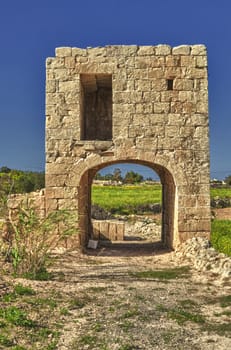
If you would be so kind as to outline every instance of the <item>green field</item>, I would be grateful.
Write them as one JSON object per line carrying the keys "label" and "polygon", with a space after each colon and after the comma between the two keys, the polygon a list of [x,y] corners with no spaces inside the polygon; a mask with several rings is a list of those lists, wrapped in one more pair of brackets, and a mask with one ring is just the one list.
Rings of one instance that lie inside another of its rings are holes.
{"label": "green field", "polygon": [[126,214],[133,213],[135,208],[141,205],[157,203],[161,203],[161,185],[158,184],[154,185],[134,185],[112,186],[104,186],[92,185],[92,203],[96,204],[105,209],[114,213],[121,214]]}
{"label": "green field", "polygon": [[227,255],[231,256],[231,220],[216,220],[212,221],[212,226],[211,241],[212,245],[217,251],[225,253]]}
{"label": "green field", "polygon": [[[130,210],[132,212],[134,208],[140,205],[150,204],[157,203],[161,203],[161,190],[162,186],[159,184],[150,185],[141,184],[137,185],[110,186],[92,185],[92,202],[107,210],[122,214],[125,211],[127,214]],[[231,198],[231,187],[227,188],[211,188],[211,198],[217,197],[222,198]]]}
{"label": "green field", "polygon": [[[136,208],[146,204],[161,203],[161,185],[157,184],[153,185],[140,185],[107,186],[92,185],[92,202],[113,213],[120,214],[132,214],[136,212]],[[211,242],[215,249],[228,255],[231,256],[231,220],[214,220],[212,223],[212,227]],[[211,188],[211,198],[217,197],[224,198],[231,197],[231,188]]]}
{"label": "green field", "polygon": [[211,192],[211,198],[217,197],[222,198],[231,198],[231,187],[228,187],[224,188],[211,188],[210,194]]}

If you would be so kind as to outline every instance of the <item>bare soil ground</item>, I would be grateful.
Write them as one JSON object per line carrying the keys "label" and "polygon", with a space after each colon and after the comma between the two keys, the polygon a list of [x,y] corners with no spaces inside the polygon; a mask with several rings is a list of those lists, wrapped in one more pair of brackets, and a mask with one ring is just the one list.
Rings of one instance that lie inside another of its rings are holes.
{"label": "bare soil ground", "polygon": [[[59,250],[54,256],[50,271],[53,277],[47,281],[32,281],[27,279],[7,277],[0,287],[0,349],[25,350],[32,350],[36,349],[49,350],[148,350],[156,349],[165,350],[221,350],[231,348],[231,285],[228,281],[221,283],[218,276],[198,272],[188,266],[178,266],[173,252],[165,250],[156,235],[155,241],[128,239],[122,242],[102,244],[95,250],[88,249],[83,255],[76,251],[63,253]],[[12,324],[10,332],[4,322],[2,310],[15,311],[14,307],[27,313],[27,318],[33,320],[37,326],[29,329],[23,319],[17,318],[7,320]],[[14,294],[15,286],[20,285],[30,287],[34,291],[34,295]],[[220,208],[217,212],[217,217],[226,218],[227,211]],[[133,238],[132,231],[128,230]]]}
{"label": "bare soil ground", "polygon": [[[204,275],[187,268],[177,267],[172,253],[163,249],[160,243],[145,243],[141,242],[134,244],[126,242],[122,244],[118,243],[109,247],[102,247],[96,250],[88,250],[85,255],[76,252],[57,254],[53,269],[53,279],[48,281],[32,281],[24,279],[17,279],[9,282],[16,284],[20,284],[31,287],[35,291],[34,308],[30,310],[31,317],[46,325],[47,329],[53,330],[44,341],[40,338],[32,343],[33,335],[27,340],[23,339],[16,344],[24,345],[23,349],[96,350],[115,350],[190,349],[217,350],[230,348],[231,342],[230,320],[231,312],[231,288],[230,284],[222,285],[216,281],[216,277]],[[25,296],[20,298],[19,304],[23,309],[29,310],[28,301]],[[54,346],[55,328],[60,333],[58,343]],[[0,349],[9,349],[9,347],[0,346]]]}
{"label": "bare soil ground", "polygon": [[215,215],[216,219],[225,220],[231,220],[231,208],[221,208],[219,209],[214,209]]}

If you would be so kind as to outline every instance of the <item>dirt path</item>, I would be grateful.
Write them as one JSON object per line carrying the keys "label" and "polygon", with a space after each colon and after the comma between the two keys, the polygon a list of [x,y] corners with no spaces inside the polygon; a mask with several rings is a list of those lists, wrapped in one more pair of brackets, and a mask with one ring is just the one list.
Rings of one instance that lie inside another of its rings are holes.
{"label": "dirt path", "polygon": [[231,220],[231,208],[222,208],[218,209],[214,209],[216,219],[225,220]]}
{"label": "dirt path", "polygon": [[[8,281],[14,285],[20,284],[31,288],[35,291],[34,295],[20,295],[10,294],[10,299],[3,299],[0,305],[2,309],[8,308],[9,304],[28,311],[28,317],[40,324],[40,328],[33,330],[34,343],[31,342],[32,336],[32,331],[21,328],[13,330],[19,335],[11,340],[26,350],[38,349],[51,350],[148,350],[154,349],[189,350],[222,350],[231,348],[231,285],[227,282],[221,283],[217,276],[197,272],[190,267],[178,266],[173,253],[165,250],[157,239],[153,242],[142,240],[133,242],[129,240],[112,244],[105,244],[95,250],[88,249],[84,255],[77,252],[62,253],[60,250],[54,257],[54,262],[50,270],[53,276],[49,281],[34,281],[19,278]],[[0,349],[8,349],[9,345],[1,348],[1,344],[5,341],[0,332]]]}
{"label": "dirt path", "polygon": [[[171,253],[156,246],[135,246],[131,251],[131,244],[122,247],[118,245],[111,248],[104,247],[96,251],[88,251],[86,255],[79,255],[73,252],[59,257],[53,270],[56,276],[56,281],[40,282],[26,282],[38,291],[51,290],[62,295],[63,299],[68,300],[67,312],[62,315],[59,320],[63,325],[57,349],[62,350],[111,350],[192,349],[211,350],[228,349],[231,343],[230,332],[230,306],[231,290],[230,285],[216,285],[215,280],[187,269],[177,267]],[[168,279],[168,274],[176,271],[172,279]],[[154,271],[161,271],[162,275],[156,275]],[[222,304],[222,300],[227,302]]]}

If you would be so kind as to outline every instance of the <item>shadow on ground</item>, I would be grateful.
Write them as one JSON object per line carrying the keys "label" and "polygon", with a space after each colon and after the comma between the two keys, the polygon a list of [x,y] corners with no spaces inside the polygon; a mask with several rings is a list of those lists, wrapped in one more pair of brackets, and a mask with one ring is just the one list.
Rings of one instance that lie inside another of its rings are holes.
{"label": "shadow on ground", "polygon": [[98,249],[86,249],[86,255],[95,256],[104,256],[125,257],[146,256],[161,255],[167,253],[171,251],[170,249],[165,247],[161,241],[153,242],[137,242],[126,241],[120,242],[100,241]]}

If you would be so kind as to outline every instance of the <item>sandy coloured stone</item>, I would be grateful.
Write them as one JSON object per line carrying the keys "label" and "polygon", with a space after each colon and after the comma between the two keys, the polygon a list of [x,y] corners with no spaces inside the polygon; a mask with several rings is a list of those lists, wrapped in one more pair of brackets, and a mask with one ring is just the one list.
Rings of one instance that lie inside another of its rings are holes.
{"label": "sandy coloured stone", "polygon": [[189,55],[191,50],[191,47],[188,45],[182,45],[172,48],[172,55]]}
{"label": "sandy coloured stone", "polygon": [[191,47],[191,55],[197,55],[202,56],[200,55],[205,56],[207,55],[207,51],[205,45],[194,45],[192,46]]}
{"label": "sandy coloured stone", "polygon": [[55,54],[56,52],[56,57],[64,57],[71,56],[72,52],[72,48],[70,47],[58,47],[57,49],[56,47]]}
{"label": "sandy coloured stone", "polygon": [[[83,49],[77,48],[57,48],[56,57],[47,59],[47,104],[46,113],[47,117],[46,144],[47,162],[46,166],[47,210],[67,207],[76,209],[80,218],[81,244],[86,244],[91,234],[91,207],[90,196],[92,179],[96,172],[107,165],[121,161],[147,165],[157,171],[164,186],[163,197],[163,237],[165,243],[173,247],[180,241],[201,233],[208,235],[210,211],[209,202],[209,157],[207,59],[206,48],[202,45],[184,45],[173,48],[167,45],[150,46],[122,45]],[[195,212],[195,197],[197,212]]]}
{"label": "sandy coloured stone", "polygon": [[150,56],[151,54],[151,56],[155,53],[154,49],[155,50],[153,46],[141,46],[139,47],[137,52],[138,56]]}
{"label": "sandy coloured stone", "polygon": [[159,45],[155,47],[155,54],[158,55],[162,56],[163,54],[163,56],[170,55],[172,50],[170,46],[169,45],[165,45],[161,44],[163,45]]}

